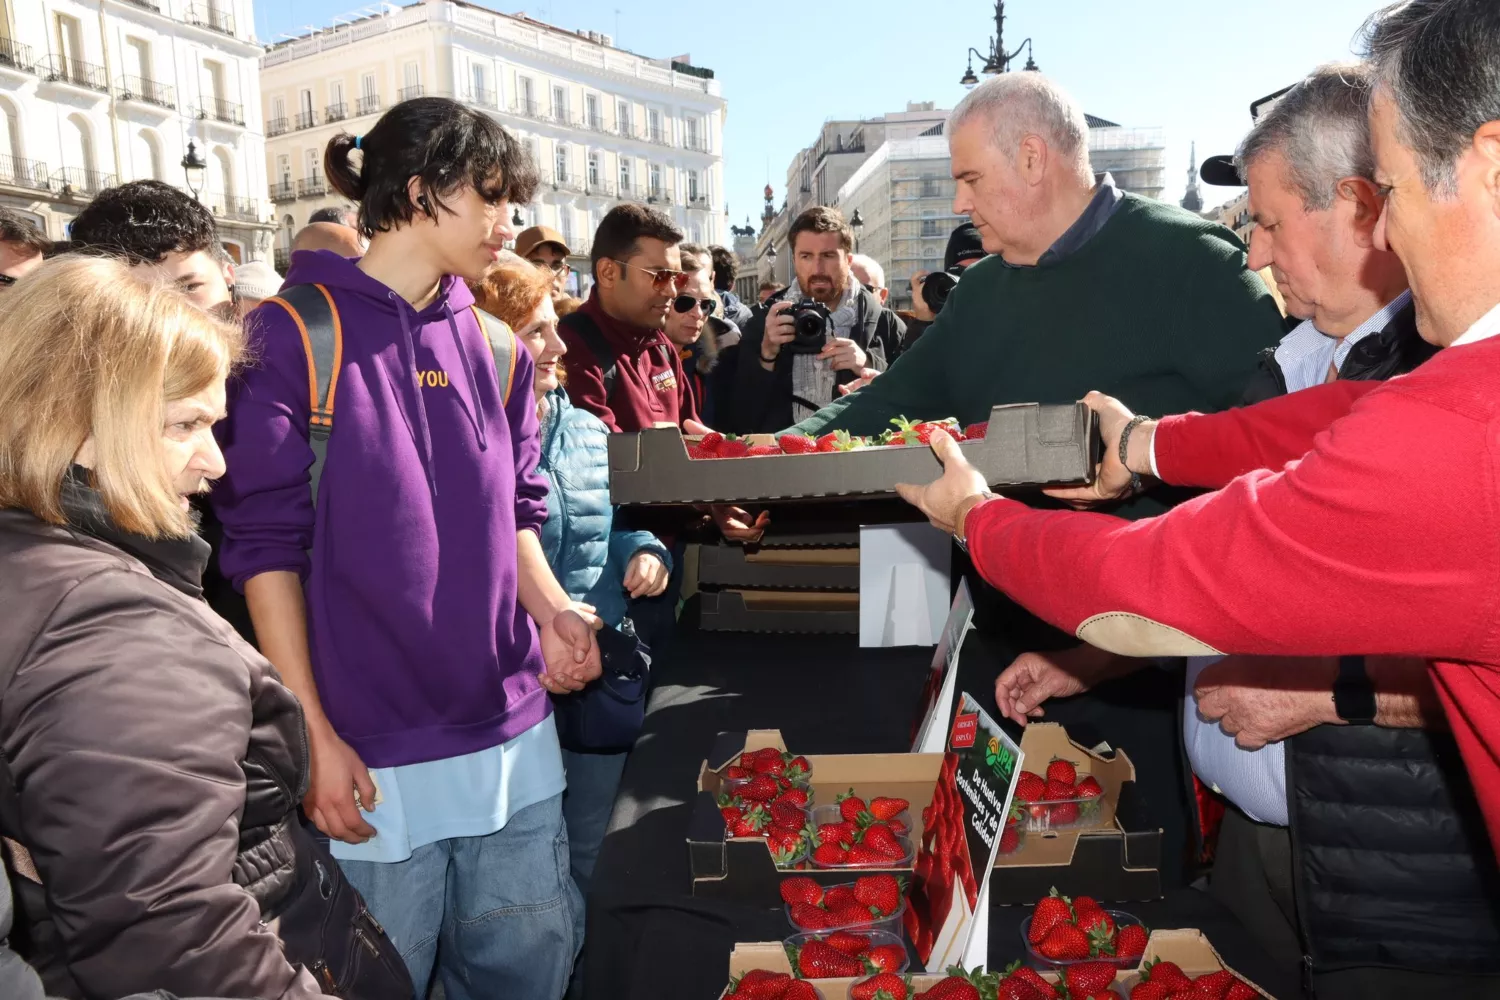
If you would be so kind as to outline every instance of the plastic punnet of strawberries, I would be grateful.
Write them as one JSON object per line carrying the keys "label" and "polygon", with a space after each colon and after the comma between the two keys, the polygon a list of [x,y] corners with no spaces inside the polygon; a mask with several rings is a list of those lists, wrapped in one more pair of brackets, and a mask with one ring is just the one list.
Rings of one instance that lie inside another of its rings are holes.
{"label": "plastic punnet of strawberries", "polygon": [[1261,996],[1256,989],[1225,969],[1193,978],[1187,975],[1175,963],[1160,960],[1146,963],[1139,982],[1130,989],[1130,1000],[1252,1000]]}
{"label": "plastic punnet of strawberries", "polygon": [[[1102,959],[1114,969],[1131,965],[1144,953],[1148,935],[1146,928],[1136,921],[1116,926],[1116,917],[1104,909],[1092,897],[1082,896],[1071,898],[1060,895],[1054,886],[1049,894],[1038,901],[1024,929],[1029,947],[1044,959],[1060,965]],[[1135,921],[1134,917],[1114,911],[1120,918]]]}
{"label": "plastic punnet of strawberries", "polygon": [[798,930],[807,931],[853,928],[878,924],[900,913],[905,900],[906,878],[883,873],[860,877],[856,881],[825,888],[808,876],[795,876],[782,881],[779,893],[786,904],[789,919]]}
{"label": "plastic punnet of strawberries", "polygon": [[716,799],[730,837],[760,837],[765,839],[777,866],[790,867],[804,860],[811,845],[812,830],[807,811],[812,796],[806,785],[811,773],[807,758],[788,754],[773,747],[743,753],[737,762],[724,770],[725,786]]}
{"label": "plastic punnet of strawberries", "polygon": [[852,978],[879,972],[902,973],[907,969],[908,957],[906,947],[899,936],[881,931],[860,931],[840,930],[829,933],[803,934],[793,935],[783,944],[796,975],[807,979]]}
{"label": "plastic punnet of strawberries", "polygon": [[1103,793],[1102,785],[1091,775],[1078,776],[1074,763],[1062,758],[1054,758],[1048,765],[1046,776],[1023,770],[1017,778],[1013,801],[1023,804],[1029,827],[1034,830],[1056,829],[1091,820],[1097,813]]}
{"label": "plastic punnet of strawberries", "polygon": [[886,867],[905,863],[911,854],[908,820],[909,801],[904,798],[877,796],[867,802],[851,789],[837,797],[838,814],[827,821],[820,817],[814,830],[812,860],[818,867]]}
{"label": "plastic punnet of strawberries", "polygon": [[711,433],[688,445],[689,459],[698,460],[768,457],[842,452],[882,447],[925,446],[929,444],[933,431],[940,427],[959,441],[983,439],[987,431],[987,421],[960,429],[957,420],[950,418],[934,421],[911,421],[902,416],[892,419],[893,429],[875,437],[855,436],[845,431],[835,431],[816,437],[799,434],[782,434],[775,445],[765,444],[755,445],[732,434]]}
{"label": "plastic punnet of strawberries", "polygon": [[750,970],[740,977],[731,981],[726,997],[741,998],[745,1000],[825,1000],[824,995],[811,983],[796,979],[785,973],[762,970]]}

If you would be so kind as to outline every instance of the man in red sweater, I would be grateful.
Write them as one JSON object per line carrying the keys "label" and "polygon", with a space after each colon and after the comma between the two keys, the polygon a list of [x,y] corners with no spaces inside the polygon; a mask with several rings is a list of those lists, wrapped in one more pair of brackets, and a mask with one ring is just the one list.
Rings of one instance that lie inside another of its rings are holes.
{"label": "man in red sweater", "polygon": [[1039,616],[1100,648],[1131,656],[1231,653],[1328,658],[1358,651],[1390,670],[1425,659],[1486,816],[1492,842],[1500,842],[1500,563],[1500,227],[1500,103],[1492,82],[1500,71],[1500,6],[1489,0],[1416,0],[1381,14],[1370,26],[1369,50],[1380,80],[1371,117],[1379,185],[1390,192],[1377,237],[1400,256],[1410,276],[1422,337],[1445,349],[1415,372],[1386,383],[1333,382],[1241,410],[1146,420],[1098,393],[1085,400],[1100,413],[1106,459],[1092,488],[1059,494],[1078,503],[1120,497],[1150,474],[1170,484],[1217,489],[1156,518],[1131,524],[1103,515],[1037,511],[993,496],[946,438],[934,442],[947,467],[943,480],[901,493],[966,544],[983,576]]}

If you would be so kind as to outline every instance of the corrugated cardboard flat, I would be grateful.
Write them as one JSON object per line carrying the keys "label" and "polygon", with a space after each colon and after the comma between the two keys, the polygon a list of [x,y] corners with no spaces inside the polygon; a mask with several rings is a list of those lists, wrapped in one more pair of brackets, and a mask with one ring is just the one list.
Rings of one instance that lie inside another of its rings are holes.
{"label": "corrugated cardboard flat", "polygon": [[859,627],[859,594],[832,591],[725,590],[700,593],[700,628],[706,631],[800,633],[814,634],[857,634]]}
{"label": "corrugated cardboard flat", "polygon": [[751,552],[738,545],[702,546],[697,567],[700,586],[710,587],[858,591],[860,548],[856,545],[846,547],[766,548]]}

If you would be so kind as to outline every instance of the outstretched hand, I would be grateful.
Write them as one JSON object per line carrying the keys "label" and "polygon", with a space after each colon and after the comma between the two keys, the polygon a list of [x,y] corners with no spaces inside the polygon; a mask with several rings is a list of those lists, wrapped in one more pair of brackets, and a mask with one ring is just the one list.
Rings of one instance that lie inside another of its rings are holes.
{"label": "outstretched hand", "polygon": [[942,477],[924,487],[907,484],[897,484],[896,489],[900,496],[925,514],[933,525],[950,534],[955,533],[958,521],[965,508],[988,495],[988,485],[982,475],[967,461],[958,444],[949,434],[940,429],[931,433],[930,446],[944,468]]}
{"label": "outstretched hand", "polygon": [[1132,434],[1129,443],[1132,467],[1128,468],[1119,461],[1119,444],[1123,431],[1135,415],[1121,401],[1098,392],[1090,392],[1081,401],[1098,415],[1100,436],[1103,444],[1103,454],[1093,482],[1087,486],[1045,490],[1047,495],[1081,508],[1126,498],[1131,494],[1132,471],[1144,475],[1150,474],[1150,443],[1155,427],[1155,421],[1140,425]]}

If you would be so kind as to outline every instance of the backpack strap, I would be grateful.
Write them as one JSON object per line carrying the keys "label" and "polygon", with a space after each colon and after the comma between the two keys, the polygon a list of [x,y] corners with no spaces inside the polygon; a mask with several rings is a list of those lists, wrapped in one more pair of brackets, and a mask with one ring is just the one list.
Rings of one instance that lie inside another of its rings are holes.
{"label": "backpack strap", "polygon": [[307,363],[310,416],[309,425],[309,443],[315,457],[310,470],[310,484],[314,505],[316,503],[321,475],[326,459],[328,439],[331,433],[336,391],[342,357],[342,331],[339,313],[327,288],[320,283],[285,287],[265,302],[277,304],[289,314],[297,325],[303,344]]}
{"label": "backpack strap", "polygon": [[605,394],[605,404],[608,405],[618,376],[618,363],[615,351],[592,318],[580,309],[567,316],[563,322],[581,337],[600,367]]}
{"label": "backpack strap", "polygon": [[515,375],[517,342],[513,331],[505,322],[471,304],[470,308],[489,346],[494,359],[496,374],[501,390],[502,406],[508,406],[510,399]]}

